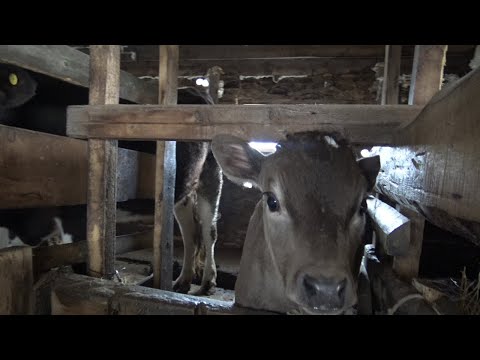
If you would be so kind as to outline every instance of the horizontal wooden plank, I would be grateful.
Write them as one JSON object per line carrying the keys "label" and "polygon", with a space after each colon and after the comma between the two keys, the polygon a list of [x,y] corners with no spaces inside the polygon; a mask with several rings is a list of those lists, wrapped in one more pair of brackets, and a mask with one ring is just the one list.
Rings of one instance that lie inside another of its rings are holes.
{"label": "horizontal wooden plank", "polygon": [[[87,244],[86,239],[69,244],[65,244],[56,246],[44,246],[33,248],[33,267],[36,274],[46,271],[56,267],[82,263],[87,262]],[[140,232],[142,233],[121,235],[116,237],[116,243],[115,250],[117,254],[151,247],[153,243],[153,231]]]}
{"label": "horizontal wooden plank", "polygon": [[[335,45],[331,44],[329,45],[180,45],[180,60],[184,59],[188,60],[217,59],[264,59],[287,58],[330,57],[328,58],[379,58],[382,62],[385,52],[385,45]],[[158,60],[158,46],[152,45],[126,45],[125,50],[129,52],[136,52],[136,60]],[[464,55],[473,51],[475,45],[450,45],[452,54]],[[404,45],[402,56],[413,56],[413,51],[414,45]],[[133,62],[132,60],[125,57],[125,61]]]}
{"label": "horizontal wooden plank", "polygon": [[[66,45],[0,45],[0,61],[11,64],[36,72],[47,75],[78,86],[89,87],[89,55]],[[124,71],[121,71],[120,87],[120,98],[136,103],[145,103],[155,104],[158,97],[158,90],[155,84],[146,82]]]}
{"label": "horizontal wooden plank", "polygon": [[104,106],[70,106],[67,111],[67,134],[72,137],[110,139],[153,140],[210,140],[217,134],[228,133],[252,140],[263,141],[282,139],[286,133],[311,130],[338,131],[355,143],[390,144],[393,131],[399,126],[414,120],[423,107],[399,105],[280,105],[214,105],[210,106],[194,105],[163,106],[157,105],[106,105]]}
{"label": "horizontal wooden plank", "polygon": [[[87,141],[0,125],[0,194],[0,209],[73,205],[86,203],[88,159],[87,154]],[[154,198],[154,159],[153,155],[120,148],[118,153],[117,200],[122,201],[137,198]]]}
{"label": "horizontal wooden plank", "polygon": [[233,302],[224,301],[182,294],[156,289],[133,285],[123,285],[116,282],[74,274],[63,274],[56,279],[52,295],[52,315],[89,315],[93,314],[118,315],[204,315],[222,314],[241,315],[265,315],[273,313],[242,308],[235,306]]}

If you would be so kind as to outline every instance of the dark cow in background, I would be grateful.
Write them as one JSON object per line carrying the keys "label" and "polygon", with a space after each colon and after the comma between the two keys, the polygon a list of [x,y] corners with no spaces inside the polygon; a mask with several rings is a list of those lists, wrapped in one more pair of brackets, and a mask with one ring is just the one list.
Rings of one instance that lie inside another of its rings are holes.
{"label": "dark cow in background", "polygon": [[239,274],[235,287],[235,302],[242,306],[285,313],[289,312],[309,314],[342,314],[357,303],[356,282],[363,253],[362,236],[365,230],[366,214],[366,197],[373,188],[380,168],[379,156],[357,160],[346,141],[337,136],[315,132],[292,134],[278,144],[276,152],[268,157],[253,149],[241,139],[226,134],[213,139],[212,150],[227,178],[240,185],[248,181],[261,191],[263,196],[257,205],[250,221],[243,249]]}

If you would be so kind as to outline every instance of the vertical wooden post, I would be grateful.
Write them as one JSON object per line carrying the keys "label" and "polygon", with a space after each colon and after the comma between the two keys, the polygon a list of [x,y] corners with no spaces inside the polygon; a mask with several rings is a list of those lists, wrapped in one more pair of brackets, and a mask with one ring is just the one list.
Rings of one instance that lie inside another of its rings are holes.
{"label": "vertical wooden post", "polygon": [[[416,45],[415,50],[409,98],[409,105],[424,105],[441,89],[443,78],[443,69],[445,64],[447,45]],[[419,214],[410,210],[400,206],[399,211],[411,220],[411,235],[409,251],[407,255],[395,257],[393,263],[393,269],[401,279],[409,281],[413,278],[418,276],[421,252],[422,250],[425,219]]]}
{"label": "vertical wooden post", "polygon": [[409,97],[409,105],[425,105],[441,88],[443,77],[443,71],[446,59],[446,54],[448,45],[416,45],[415,47],[412,73]]}
{"label": "vertical wooden post", "polygon": [[[90,139],[88,143],[89,162],[88,167],[87,218],[88,270],[90,276],[112,279],[115,271],[114,267],[116,226],[117,144],[116,140],[104,140]],[[90,45],[90,73],[89,104],[94,105],[119,104],[120,77],[120,47],[116,45]]]}
{"label": "vertical wooden post", "polygon": [[[173,209],[174,205],[176,165],[176,141],[157,141],[156,166],[155,193],[155,211],[154,242],[153,246],[154,252],[154,287],[171,291],[173,278],[173,241],[174,219]],[[178,45],[160,45],[160,52],[159,79],[159,103],[162,105],[172,105],[177,104],[178,61],[179,53]]]}
{"label": "vertical wooden post", "polygon": [[382,90],[381,105],[389,105],[398,104],[399,92],[399,86],[398,81],[400,74],[401,57],[402,45],[386,45],[385,52],[385,57],[384,76]]}
{"label": "vertical wooden post", "polygon": [[0,250],[0,315],[29,315],[34,313],[33,269],[32,264],[32,247],[13,247]]}
{"label": "vertical wooden post", "polygon": [[410,243],[407,255],[394,257],[393,262],[393,269],[400,278],[408,282],[418,276],[421,252],[422,250],[425,219],[417,213],[405,207],[400,206],[396,208],[404,215],[409,218],[411,226],[410,229]]}

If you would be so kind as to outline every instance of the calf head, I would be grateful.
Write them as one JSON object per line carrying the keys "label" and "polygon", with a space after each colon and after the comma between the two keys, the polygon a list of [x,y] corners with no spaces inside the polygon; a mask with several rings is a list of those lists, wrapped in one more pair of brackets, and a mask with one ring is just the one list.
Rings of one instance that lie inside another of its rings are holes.
{"label": "calf head", "polygon": [[379,156],[356,161],[352,150],[345,141],[320,132],[306,132],[290,135],[277,145],[277,151],[269,156],[264,156],[239,138],[227,135],[220,135],[213,139],[212,150],[224,173],[230,180],[239,184],[250,182],[263,193],[260,202],[258,225],[263,227],[264,239],[254,239],[254,241],[263,241],[281,281],[282,296],[286,297],[297,310],[306,313],[341,313],[356,303],[356,281],[362,254],[362,237],[365,225],[366,198],[369,191],[373,189],[380,166]]}

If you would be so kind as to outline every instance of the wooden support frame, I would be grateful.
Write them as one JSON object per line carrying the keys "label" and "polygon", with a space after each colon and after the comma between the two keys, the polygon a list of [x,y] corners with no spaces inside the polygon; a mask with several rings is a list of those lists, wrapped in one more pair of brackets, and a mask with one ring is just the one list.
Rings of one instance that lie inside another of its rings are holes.
{"label": "wooden support frame", "polygon": [[[76,85],[88,88],[90,75],[89,68],[90,59],[88,55],[67,45],[0,45],[0,62],[8,63]],[[121,76],[119,97],[135,103],[142,103],[155,104],[158,94],[156,85],[139,79],[135,76],[121,70],[120,75]]]}
{"label": "wooden support frame", "polygon": [[[88,149],[89,153],[89,158],[87,206],[87,229],[88,255],[88,271],[91,276],[112,279],[115,272],[114,266],[116,225],[116,190],[117,160],[117,140],[107,140],[89,139]],[[120,78],[120,47],[116,45],[91,45],[90,50],[90,80],[89,103],[94,105],[107,104],[118,104],[119,100]]]}
{"label": "wooden support frame", "polygon": [[138,105],[109,105],[105,106],[70,106],[67,111],[67,134],[72,137],[87,138],[144,140],[210,140],[217,134],[226,133],[258,141],[280,140],[288,132],[313,130],[336,131],[343,133],[353,142],[379,145],[392,143],[394,134],[400,126],[413,121],[422,110],[423,106],[389,105],[254,105],[214,105],[206,107],[202,105],[184,105],[168,106]]}
{"label": "wooden support frame", "polygon": [[[176,159],[176,141],[157,141],[156,165],[155,188],[155,214],[154,237],[153,250],[154,248],[154,275],[153,279],[154,287],[166,290],[172,290],[173,264],[173,248],[174,216],[173,212],[175,191]],[[178,45],[160,45],[159,85],[159,103],[163,105],[173,105],[177,103],[178,53],[179,52]]]}
{"label": "wooden support frame", "polygon": [[410,88],[409,99],[408,101],[409,105],[426,105],[432,97],[441,89],[443,78],[443,71],[445,64],[448,45],[416,45],[415,48],[411,82]]}
{"label": "wooden support frame", "polygon": [[398,82],[400,74],[401,64],[401,59],[402,45],[386,45],[385,50],[385,58],[384,75],[382,89],[381,105],[391,105],[398,104],[399,96],[399,84]]}

